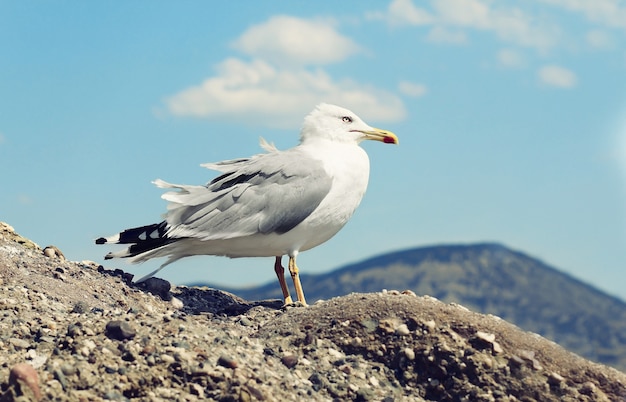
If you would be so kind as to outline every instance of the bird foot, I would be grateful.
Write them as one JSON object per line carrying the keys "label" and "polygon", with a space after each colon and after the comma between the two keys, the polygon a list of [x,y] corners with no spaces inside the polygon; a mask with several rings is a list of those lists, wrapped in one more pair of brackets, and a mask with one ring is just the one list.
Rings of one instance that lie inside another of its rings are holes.
{"label": "bird foot", "polygon": [[305,307],[309,306],[305,303],[300,302],[302,301],[294,301],[296,302],[291,301],[287,302],[287,300],[283,306],[282,305],[282,310],[287,310],[293,308]]}

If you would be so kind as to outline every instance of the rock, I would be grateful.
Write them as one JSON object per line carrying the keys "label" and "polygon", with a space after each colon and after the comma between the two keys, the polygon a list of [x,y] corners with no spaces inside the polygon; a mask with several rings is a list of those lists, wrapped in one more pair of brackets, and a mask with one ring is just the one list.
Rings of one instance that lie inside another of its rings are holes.
{"label": "rock", "polygon": [[356,391],[356,396],[355,400],[358,401],[368,401],[373,400],[375,395],[374,394],[373,390],[372,390],[368,388],[359,388],[357,392]]}
{"label": "rock", "polygon": [[54,258],[62,260],[65,260],[65,257],[63,253],[55,246],[50,245],[50,246],[45,247],[43,250],[43,255],[49,258]]}
{"label": "rock", "polygon": [[9,344],[13,345],[16,350],[25,349],[29,347],[31,343],[23,339],[15,338],[9,338],[8,341]]}
{"label": "rock", "polygon": [[163,301],[172,301],[172,296],[170,292],[171,288],[171,284],[167,281],[160,278],[155,277],[151,277],[134,285],[145,290],[155,295],[160,297]]}
{"label": "rock", "polygon": [[73,313],[83,314],[89,311],[90,309],[89,305],[84,301],[80,301],[75,304],[74,305],[71,311]]}
{"label": "rock", "polygon": [[26,363],[19,363],[12,367],[9,374],[9,386],[13,388],[17,396],[23,396],[27,398],[27,400],[40,400],[42,396],[39,384],[39,378],[36,370],[30,365]]}
{"label": "rock", "polygon": [[407,325],[405,324],[400,324],[399,326],[395,328],[395,332],[399,335],[402,336],[406,336],[410,334],[410,331]]}
{"label": "rock", "polygon": [[218,360],[217,363],[219,365],[227,368],[234,369],[238,367],[238,365],[236,361],[232,358],[225,355],[221,355]]}
{"label": "rock", "polygon": [[291,368],[295,367],[298,362],[298,356],[291,354],[286,354],[288,355],[284,355],[281,359],[281,361],[286,367],[291,369]]}
{"label": "rock", "polygon": [[106,336],[111,339],[121,340],[120,341],[134,338],[136,334],[136,330],[128,322],[119,320],[114,320],[107,323],[105,329]]}

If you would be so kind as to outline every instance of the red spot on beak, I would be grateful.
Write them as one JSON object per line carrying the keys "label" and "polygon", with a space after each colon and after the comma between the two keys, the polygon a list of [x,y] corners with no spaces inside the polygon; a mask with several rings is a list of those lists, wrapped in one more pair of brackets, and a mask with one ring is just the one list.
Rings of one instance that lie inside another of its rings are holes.
{"label": "red spot on beak", "polygon": [[387,137],[384,137],[383,142],[386,143],[395,144],[396,142],[395,138],[389,136],[385,136]]}

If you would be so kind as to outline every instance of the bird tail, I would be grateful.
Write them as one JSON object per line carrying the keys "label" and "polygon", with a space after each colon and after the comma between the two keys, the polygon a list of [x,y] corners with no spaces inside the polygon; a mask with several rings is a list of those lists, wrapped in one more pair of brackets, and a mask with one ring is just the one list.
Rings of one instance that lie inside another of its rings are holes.
{"label": "bird tail", "polygon": [[[118,234],[108,237],[102,237],[95,240],[95,244],[106,244],[110,243],[117,244],[131,244],[126,249],[116,252],[109,252],[104,258],[106,260],[114,258],[125,258],[136,257],[142,254],[158,249],[171,243],[177,239],[168,238],[167,234],[168,226],[166,221],[162,221],[161,223],[148,225],[124,230]],[[144,259],[138,257],[137,262]]]}

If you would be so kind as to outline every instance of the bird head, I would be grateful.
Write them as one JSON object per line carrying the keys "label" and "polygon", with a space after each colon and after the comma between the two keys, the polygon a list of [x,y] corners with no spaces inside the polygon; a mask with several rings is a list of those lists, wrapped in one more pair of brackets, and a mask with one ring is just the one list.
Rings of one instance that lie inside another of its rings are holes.
{"label": "bird head", "polygon": [[367,124],[353,112],[347,109],[334,105],[323,103],[317,106],[305,119],[301,132],[301,142],[305,143],[309,141],[326,140],[343,143],[352,143],[357,144],[364,140],[373,140],[385,143],[398,144],[398,139],[396,135],[389,131],[372,127]]}

